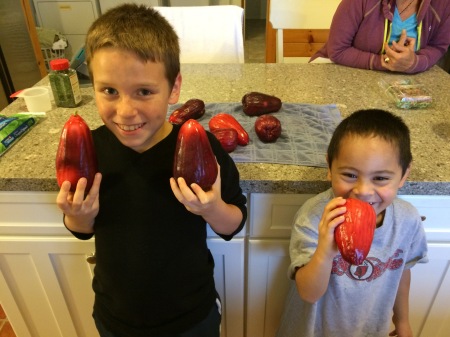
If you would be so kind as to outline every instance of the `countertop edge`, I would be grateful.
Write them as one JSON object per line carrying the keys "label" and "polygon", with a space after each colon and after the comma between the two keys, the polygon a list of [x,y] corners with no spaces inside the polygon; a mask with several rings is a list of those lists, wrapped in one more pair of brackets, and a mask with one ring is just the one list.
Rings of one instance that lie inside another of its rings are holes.
{"label": "countertop edge", "polygon": [[[241,187],[244,193],[263,193],[286,194],[316,194],[329,188],[331,184],[325,180],[313,180],[309,181],[301,180],[294,182],[290,180],[244,180],[241,180]],[[10,179],[0,179],[0,192],[7,192],[12,191],[19,192],[58,192],[59,188],[55,179],[12,178]],[[450,195],[450,182],[425,182],[407,181],[403,187],[398,192],[399,195]]]}

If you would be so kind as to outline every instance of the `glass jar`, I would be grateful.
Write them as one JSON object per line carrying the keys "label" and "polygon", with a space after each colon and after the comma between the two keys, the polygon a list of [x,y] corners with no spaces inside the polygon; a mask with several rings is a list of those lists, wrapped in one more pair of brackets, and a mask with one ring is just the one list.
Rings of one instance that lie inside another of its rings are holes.
{"label": "glass jar", "polygon": [[69,67],[69,59],[55,59],[50,61],[50,68],[49,79],[55,101],[56,106],[61,107],[72,108],[78,106],[81,101],[81,95],[78,78],[76,71]]}

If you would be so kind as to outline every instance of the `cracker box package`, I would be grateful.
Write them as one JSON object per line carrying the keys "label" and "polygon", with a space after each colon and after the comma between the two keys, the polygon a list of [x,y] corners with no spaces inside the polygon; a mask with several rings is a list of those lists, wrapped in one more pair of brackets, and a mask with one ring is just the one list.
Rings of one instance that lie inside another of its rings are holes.
{"label": "cracker box package", "polygon": [[406,78],[382,79],[379,83],[380,87],[384,90],[386,94],[398,108],[405,109],[418,109],[425,108],[431,105],[432,101],[432,97],[428,92],[424,85],[417,81],[410,78]]}
{"label": "cracker box package", "polygon": [[11,116],[0,115],[0,157],[9,149],[25,134],[36,125],[39,121],[46,114],[17,113],[19,114],[9,115]]}

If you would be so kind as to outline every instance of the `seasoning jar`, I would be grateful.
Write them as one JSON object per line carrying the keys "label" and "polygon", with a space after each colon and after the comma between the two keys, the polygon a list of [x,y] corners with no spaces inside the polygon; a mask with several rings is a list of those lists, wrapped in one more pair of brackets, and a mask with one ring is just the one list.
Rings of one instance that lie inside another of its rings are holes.
{"label": "seasoning jar", "polygon": [[69,59],[55,59],[50,61],[50,68],[49,79],[55,101],[56,106],[70,108],[76,107],[81,101],[81,95],[78,78],[76,71],[69,67]]}

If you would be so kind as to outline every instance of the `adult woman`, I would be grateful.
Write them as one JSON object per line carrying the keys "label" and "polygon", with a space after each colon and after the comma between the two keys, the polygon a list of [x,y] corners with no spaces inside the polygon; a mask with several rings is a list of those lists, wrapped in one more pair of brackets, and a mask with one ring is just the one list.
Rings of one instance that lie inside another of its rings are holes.
{"label": "adult woman", "polygon": [[444,54],[450,44],[450,7],[447,0],[342,0],[336,11],[331,25],[329,38],[325,46],[312,57],[311,61],[318,57],[328,58],[335,63],[358,68],[377,70],[394,71],[408,73],[416,73],[424,71],[433,66]]}

